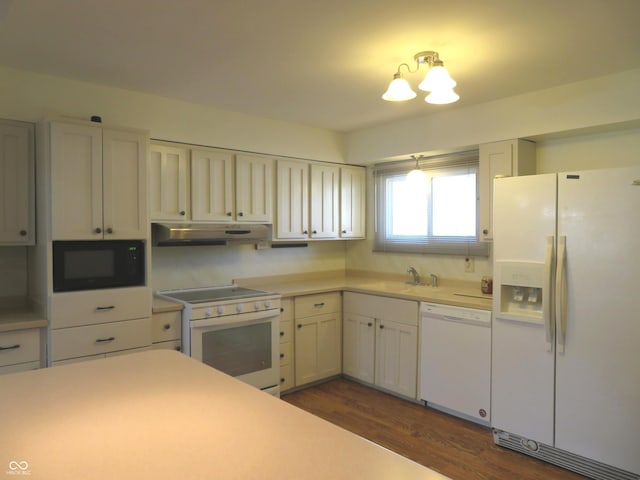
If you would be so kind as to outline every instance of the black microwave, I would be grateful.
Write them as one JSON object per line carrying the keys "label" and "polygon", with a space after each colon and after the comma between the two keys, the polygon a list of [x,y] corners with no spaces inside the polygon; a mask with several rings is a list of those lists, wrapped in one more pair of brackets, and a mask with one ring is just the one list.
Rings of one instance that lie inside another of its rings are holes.
{"label": "black microwave", "polygon": [[145,242],[141,240],[106,240],[104,241],[52,241],[53,255],[53,292],[59,292],[111,288],[145,285]]}

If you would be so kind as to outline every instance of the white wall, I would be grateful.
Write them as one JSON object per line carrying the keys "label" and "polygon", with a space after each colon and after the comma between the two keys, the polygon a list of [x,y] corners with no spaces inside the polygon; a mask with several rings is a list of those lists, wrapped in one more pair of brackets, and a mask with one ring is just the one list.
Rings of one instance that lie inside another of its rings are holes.
{"label": "white wall", "polygon": [[467,107],[451,107],[432,114],[356,131],[346,136],[346,158],[349,163],[370,164],[384,159],[443,150],[447,151],[477,144],[507,139],[537,137],[562,132],[640,121],[640,96],[637,89],[640,84],[640,68],[593,79]]}
{"label": "white wall", "polygon": [[105,123],[149,130],[152,138],[278,155],[344,163],[342,138],[340,134],[326,130],[210,108],[167,98],[18,70],[0,66],[0,118],[34,121],[50,116],[66,115],[87,120],[93,115],[101,116]]}

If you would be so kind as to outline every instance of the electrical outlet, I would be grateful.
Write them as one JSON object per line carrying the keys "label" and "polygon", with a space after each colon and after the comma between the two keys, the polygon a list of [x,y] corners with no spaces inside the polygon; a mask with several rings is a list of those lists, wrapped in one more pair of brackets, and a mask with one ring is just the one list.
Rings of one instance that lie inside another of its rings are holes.
{"label": "electrical outlet", "polygon": [[474,271],[474,258],[472,257],[467,257],[465,258],[464,267],[464,271],[467,273],[473,273]]}

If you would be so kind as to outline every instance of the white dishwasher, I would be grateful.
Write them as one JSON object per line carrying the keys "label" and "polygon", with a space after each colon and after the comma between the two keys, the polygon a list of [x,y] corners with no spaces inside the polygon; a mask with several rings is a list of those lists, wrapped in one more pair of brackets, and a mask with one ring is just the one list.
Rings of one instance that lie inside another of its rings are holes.
{"label": "white dishwasher", "polygon": [[427,405],[457,416],[489,426],[490,418],[491,323],[491,311],[422,302],[420,306],[421,327],[420,336],[420,399],[425,401]]}

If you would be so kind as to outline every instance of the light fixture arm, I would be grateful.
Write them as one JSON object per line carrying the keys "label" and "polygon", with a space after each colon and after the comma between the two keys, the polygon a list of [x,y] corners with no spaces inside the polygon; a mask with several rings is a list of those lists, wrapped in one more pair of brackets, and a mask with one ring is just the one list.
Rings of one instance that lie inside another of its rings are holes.
{"label": "light fixture arm", "polygon": [[442,65],[442,61],[440,60],[437,52],[433,51],[424,51],[418,53],[413,56],[419,68],[419,64],[427,64],[431,69],[435,65]]}

